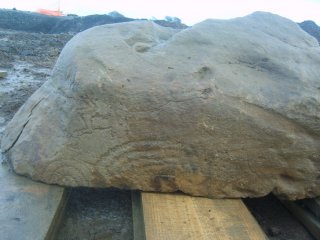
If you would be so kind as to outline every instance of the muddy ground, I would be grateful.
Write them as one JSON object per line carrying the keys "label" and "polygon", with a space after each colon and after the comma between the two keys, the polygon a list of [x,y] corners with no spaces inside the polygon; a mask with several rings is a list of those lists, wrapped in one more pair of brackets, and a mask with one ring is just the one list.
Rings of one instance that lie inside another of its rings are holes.
{"label": "muddy ground", "polygon": [[[62,48],[65,44],[74,34],[52,34],[28,33],[16,31],[0,30],[0,70],[4,70],[8,72],[8,76],[0,80],[0,140],[5,126],[19,108],[33,92],[37,90],[44,82],[50,78],[51,71]],[[57,240],[78,240],[88,239],[93,240],[103,239],[126,240],[132,239],[132,224],[130,192],[126,191],[77,188],[72,190],[66,213],[59,230]],[[248,207],[271,240],[309,240],[313,239],[304,227],[291,216],[278,200],[271,196],[263,198],[245,200]]]}
{"label": "muddy ground", "polygon": [[36,90],[50,77],[52,69],[63,47],[74,34],[52,34],[30,33],[0,29],[0,69],[8,72],[8,77],[0,79],[0,130],[13,116],[13,115],[32,93]]}

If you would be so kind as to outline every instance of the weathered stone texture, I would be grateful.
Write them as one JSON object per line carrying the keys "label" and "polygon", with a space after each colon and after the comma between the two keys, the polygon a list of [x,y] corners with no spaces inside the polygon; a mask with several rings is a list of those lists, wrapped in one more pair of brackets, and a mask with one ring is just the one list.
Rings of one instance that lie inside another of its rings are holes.
{"label": "weathered stone texture", "polygon": [[259,12],[243,18],[227,20],[208,20],[182,31],[161,27],[146,21],[101,26],[90,29],[75,36],[63,50],[54,69],[52,79],[45,83],[21,108],[7,127],[2,146],[16,172],[44,182],[70,186],[111,187],[157,191],[181,191],[194,195],[213,197],[258,197],[272,192],[282,198],[295,199],[320,195],[320,49],[317,41],[302,30],[294,22],[272,14]]}

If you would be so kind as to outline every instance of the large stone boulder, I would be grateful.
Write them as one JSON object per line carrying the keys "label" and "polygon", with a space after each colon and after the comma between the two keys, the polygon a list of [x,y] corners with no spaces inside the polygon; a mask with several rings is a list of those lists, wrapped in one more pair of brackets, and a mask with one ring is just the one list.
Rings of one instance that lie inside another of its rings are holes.
{"label": "large stone boulder", "polygon": [[53,78],[47,82],[26,102],[6,128],[2,148],[17,173],[48,183],[70,186],[105,187],[171,192],[179,190],[188,194],[212,197],[256,197],[265,195],[271,192],[283,198],[296,199],[320,195],[320,49],[317,41],[302,30],[292,21],[272,14],[259,12],[246,17],[227,20],[208,20],[182,31],[162,27],[146,21],[99,26],[76,35],[63,50],[53,71]]}

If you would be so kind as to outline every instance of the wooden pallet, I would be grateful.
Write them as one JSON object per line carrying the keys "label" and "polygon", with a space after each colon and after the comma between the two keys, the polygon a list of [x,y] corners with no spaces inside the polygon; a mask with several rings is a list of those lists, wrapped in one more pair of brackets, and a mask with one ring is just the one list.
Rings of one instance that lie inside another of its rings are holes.
{"label": "wooden pallet", "polygon": [[195,239],[200,240],[210,240],[214,239],[221,240],[258,240],[267,239],[263,231],[240,199],[212,199],[188,196],[181,194],[143,193],[133,193],[132,197],[133,203],[134,240],[180,240],[191,240]]}
{"label": "wooden pallet", "polygon": [[[132,192],[132,199],[134,240],[205,240],[209,239],[226,240],[260,240],[267,238],[253,217],[240,199],[210,199],[179,194],[149,193]],[[40,240],[50,240],[54,238],[66,205],[68,197],[68,190],[60,187],[34,182],[26,178],[18,176],[12,173],[6,164],[1,164],[0,169],[0,181],[2,188],[0,192],[0,238],[4,240],[25,240],[29,239]],[[304,200],[297,203],[291,202],[282,202],[309,230],[316,238],[320,240],[320,198],[316,199]]]}

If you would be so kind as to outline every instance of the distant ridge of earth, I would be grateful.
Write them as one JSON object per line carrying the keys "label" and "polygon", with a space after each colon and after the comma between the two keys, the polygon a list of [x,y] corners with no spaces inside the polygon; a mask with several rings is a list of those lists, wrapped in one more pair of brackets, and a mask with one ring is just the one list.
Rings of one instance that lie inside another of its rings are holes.
{"label": "distant ridge of earth", "polygon": [[[80,32],[92,27],[99,25],[139,20],[143,19],[135,19],[126,17],[121,14],[117,12],[112,12],[108,14],[100,15],[90,15],[82,17],[72,14],[65,16],[60,17],[50,16],[32,12],[23,11],[7,9],[0,9],[0,28],[14,30],[30,32],[53,33],[55,34],[60,33],[75,33]],[[170,27],[179,29],[183,28],[187,28],[187,25],[181,23],[180,19],[173,17],[168,17],[164,20],[152,20],[158,24],[166,27]]]}
{"label": "distant ridge of earth", "polygon": [[[81,17],[70,13],[69,15],[60,17],[50,16],[32,12],[23,11],[7,9],[0,9],[0,28],[3,29],[17,30],[19,31],[57,34],[62,33],[77,33],[98,25],[134,21],[143,19],[128,18],[115,11],[102,15],[90,15]],[[302,29],[317,39],[320,44],[320,28],[315,22],[308,20],[297,24],[302,28]],[[151,20],[162,26],[180,29],[187,28],[188,26],[182,23],[180,19],[175,17],[167,17],[162,20]]]}
{"label": "distant ridge of earth", "polygon": [[301,22],[303,23],[299,23],[299,26],[305,31],[317,39],[320,44],[320,27],[314,22],[310,20],[308,20],[306,21]]}

